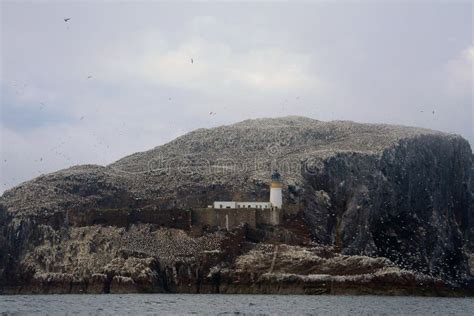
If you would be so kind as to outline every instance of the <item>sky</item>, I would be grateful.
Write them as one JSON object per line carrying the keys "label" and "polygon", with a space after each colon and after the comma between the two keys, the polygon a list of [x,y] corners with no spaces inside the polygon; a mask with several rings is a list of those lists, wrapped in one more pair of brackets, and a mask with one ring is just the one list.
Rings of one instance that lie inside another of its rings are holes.
{"label": "sky", "polygon": [[209,128],[252,118],[300,115],[324,121],[337,120],[417,126],[463,135],[474,146],[473,113],[473,4],[469,1],[371,1],[242,2],[167,2],[145,1],[127,2],[93,1],[0,1],[0,82],[1,92],[0,192],[40,175],[79,164],[108,164],[128,154],[153,148],[197,128]]}

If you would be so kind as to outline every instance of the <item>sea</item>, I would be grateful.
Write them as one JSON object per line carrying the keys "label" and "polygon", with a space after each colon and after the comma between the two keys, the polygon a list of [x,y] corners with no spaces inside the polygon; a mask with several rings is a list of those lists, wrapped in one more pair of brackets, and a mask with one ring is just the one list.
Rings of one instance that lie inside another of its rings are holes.
{"label": "sea", "polygon": [[466,315],[474,315],[474,298],[405,297],[383,296],[327,296],[275,295],[226,295],[214,294],[210,295],[198,294],[113,294],[91,295],[6,295],[0,296],[0,315],[339,315]]}

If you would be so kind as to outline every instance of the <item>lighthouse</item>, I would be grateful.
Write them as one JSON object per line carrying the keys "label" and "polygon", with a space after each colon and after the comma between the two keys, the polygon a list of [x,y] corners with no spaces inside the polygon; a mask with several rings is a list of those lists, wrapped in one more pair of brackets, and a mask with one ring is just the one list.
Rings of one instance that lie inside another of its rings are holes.
{"label": "lighthouse", "polygon": [[278,172],[276,169],[271,176],[270,193],[270,202],[273,208],[276,208],[281,209],[282,207],[282,183],[281,176]]}

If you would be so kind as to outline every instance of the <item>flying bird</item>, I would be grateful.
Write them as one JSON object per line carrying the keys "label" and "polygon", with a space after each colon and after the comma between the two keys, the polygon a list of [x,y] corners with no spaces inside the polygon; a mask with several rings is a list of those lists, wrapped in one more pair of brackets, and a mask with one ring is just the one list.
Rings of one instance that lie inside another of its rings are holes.
{"label": "flying bird", "polygon": [[64,18],[64,21],[67,22],[72,18]]}

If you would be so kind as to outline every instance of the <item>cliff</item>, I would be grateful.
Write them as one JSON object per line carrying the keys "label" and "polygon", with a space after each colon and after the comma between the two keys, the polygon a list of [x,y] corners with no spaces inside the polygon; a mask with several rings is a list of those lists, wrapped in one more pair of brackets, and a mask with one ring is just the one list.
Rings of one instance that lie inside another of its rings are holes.
{"label": "cliff", "polygon": [[[5,192],[0,199],[0,283],[2,292],[127,292],[134,291],[286,293],[335,293],[360,291],[366,293],[443,294],[469,292],[471,273],[467,259],[473,251],[472,154],[469,144],[459,136],[419,128],[347,122],[323,122],[301,117],[249,120],[232,125],[194,131],[149,151],[134,154],[107,166],[78,166],[41,176]],[[215,200],[247,200],[264,201],[268,199],[268,179],[272,169],[279,169],[284,179],[285,222],[278,227],[244,227],[228,232],[197,228],[192,225],[188,209],[205,207]],[[255,264],[242,264],[257,255],[266,258],[264,268],[258,270]],[[292,260],[264,250],[275,245]],[[347,264],[345,269],[333,268],[341,263]],[[304,270],[293,263],[300,260]]]}

